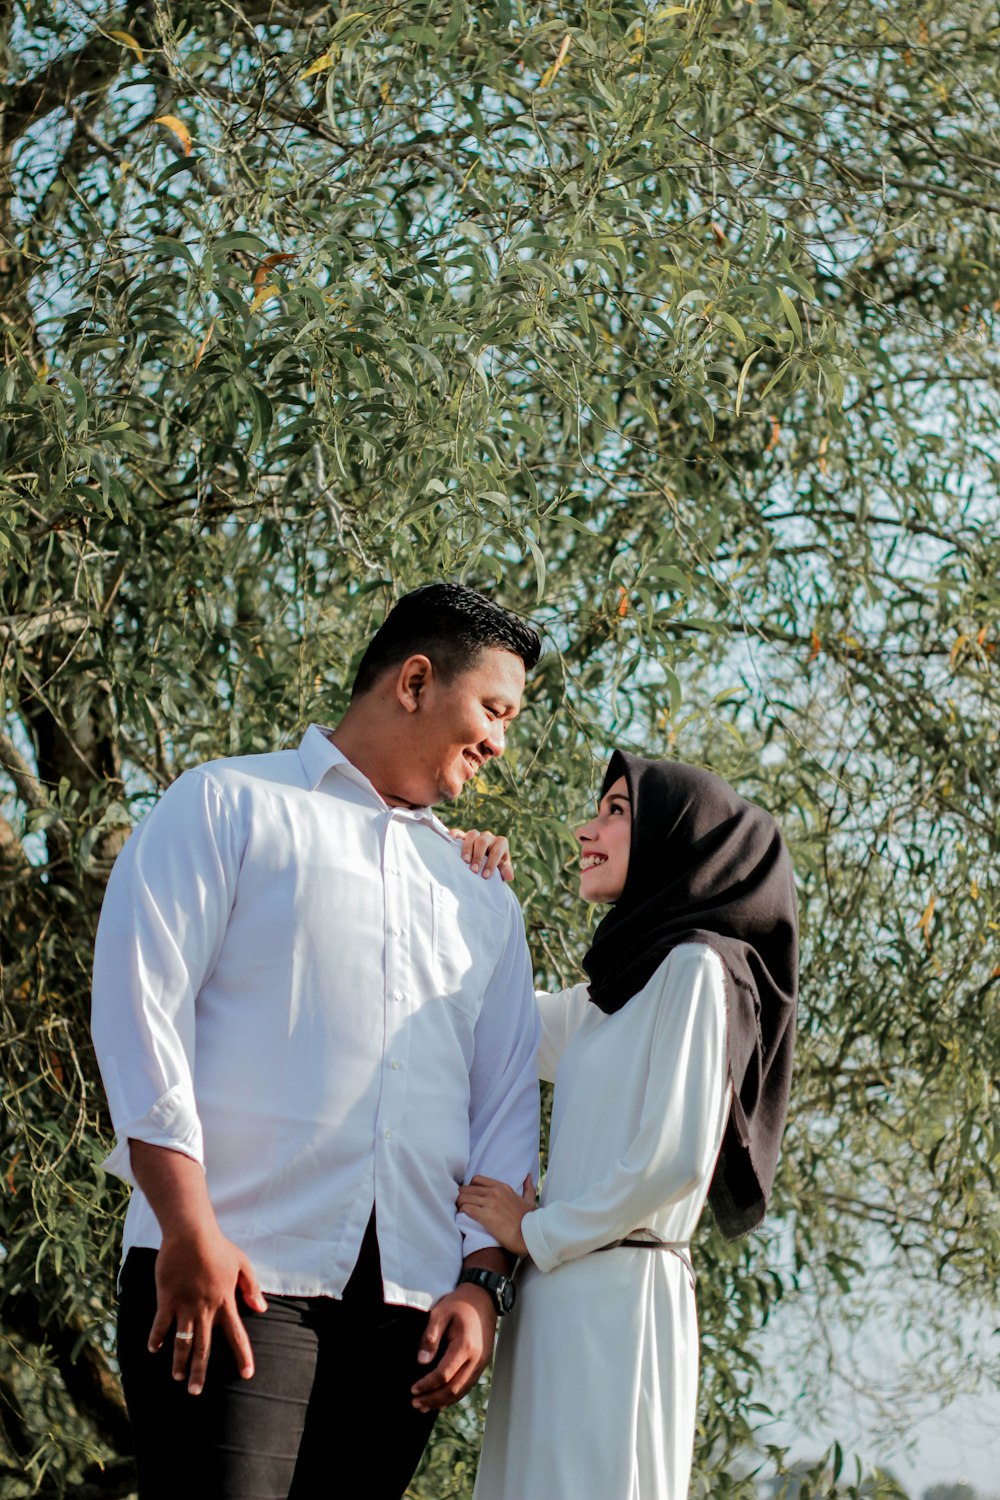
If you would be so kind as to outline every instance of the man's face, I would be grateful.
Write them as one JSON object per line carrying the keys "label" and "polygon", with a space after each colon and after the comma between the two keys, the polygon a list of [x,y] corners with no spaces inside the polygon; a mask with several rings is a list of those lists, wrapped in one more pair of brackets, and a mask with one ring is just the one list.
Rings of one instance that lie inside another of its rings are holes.
{"label": "man's face", "polygon": [[525,668],[520,656],[500,648],[485,648],[471,667],[445,683],[433,675],[422,689],[410,722],[405,746],[412,800],[425,805],[457,799],[466,783],[477,774],[486,761],[503,753],[510,724],[518,712],[525,683]]}

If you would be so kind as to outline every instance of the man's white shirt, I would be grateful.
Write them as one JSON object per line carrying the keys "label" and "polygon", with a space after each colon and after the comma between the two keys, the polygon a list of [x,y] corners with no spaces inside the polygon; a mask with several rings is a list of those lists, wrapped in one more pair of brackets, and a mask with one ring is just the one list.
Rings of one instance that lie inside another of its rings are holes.
{"label": "man's white shirt", "polygon": [[[265,1293],[340,1296],[355,1264],[374,1203],[386,1301],[424,1308],[456,1284],[463,1255],[496,1243],[475,1221],[455,1214],[456,1188],[478,1172],[519,1186],[536,1169],[538,1145],[537,1016],[520,908],[497,874],[486,880],[470,873],[454,840],[430,810],[391,808],[315,724],[295,750],[211,762],[181,775],[130,838],[115,864],[104,902],[95,951],[93,1034],[118,1142],[104,1166],[131,1182],[129,1138],[183,1152],[203,1165],[220,1228],[250,1257]],[[145,1196],[136,1188],[126,1218],[124,1248],[160,1245],[160,1229]]]}

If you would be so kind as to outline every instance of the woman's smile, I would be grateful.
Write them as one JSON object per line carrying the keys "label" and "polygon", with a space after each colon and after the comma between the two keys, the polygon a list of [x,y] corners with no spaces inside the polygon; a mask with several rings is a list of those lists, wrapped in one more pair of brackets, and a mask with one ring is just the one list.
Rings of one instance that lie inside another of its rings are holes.
{"label": "woman's smile", "polygon": [[[587,824],[576,830],[576,836],[581,845],[580,894],[583,899],[595,903],[614,903],[621,897],[627,875],[631,838],[631,808],[625,779],[620,777],[601,799],[596,816]],[[601,846],[595,847],[599,838]]]}

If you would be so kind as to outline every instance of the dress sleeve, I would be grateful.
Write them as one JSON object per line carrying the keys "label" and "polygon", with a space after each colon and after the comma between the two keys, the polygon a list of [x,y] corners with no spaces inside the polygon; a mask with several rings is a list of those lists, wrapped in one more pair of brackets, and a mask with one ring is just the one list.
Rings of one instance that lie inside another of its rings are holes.
{"label": "dress sleeve", "polygon": [[[543,1272],[597,1249],[642,1226],[652,1214],[691,1192],[711,1171],[720,1147],[727,1087],[725,990],[722,966],[716,955],[702,945],[685,945],[669,954],[654,977],[659,993],[650,997],[657,1008],[649,1057],[640,1061],[647,1073],[638,1130],[628,1149],[609,1172],[572,1201],[553,1201],[525,1216],[521,1228],[531,1258]],[[624,1081],[609,1079],[607,1098],[594,1100],[594,1108],[612,1111],[621,1105],[614,1095]]]}
{"label": "dress sleeve", "polygon": [[[539,1092],[535,1062],[539,1037],[539,1025],[532,980],[532,971],[521,912],[514,896],[509,896],[507,937],[485,995],[475,1029],[475,1050],[470,1075],[470,1143],[468,1179],[478,1174],[506,1182],[519,1193],[527,1175],[537,1182],[539,1142]],[[460,1212],[456,1220],[463,1235],[463,1256],[498,1243],[479,1222]]]}
{"label": "dress sleeve", "polygon": [[537,991],[536,998],[541,1024],[541,1037],[537,1063],[539,1079],[553,1083],[561,1056],[580,1023],[589,1002],[587,987],[581,984],[566,990],[553,993]]}
{"label": "dress sleeve", "polygon": [[93,977],[92,1032],[117,1141],[103,1168],[133,1184],[128,1140],[136,1139],[180,1152],[204,1164],[202,1129],[195,1102],[194,1085],[196,996],[218,959],[236,892],[241,848],[216,784],[198,769],[179,777],[129,838],[115,864],[106,891],[97,933]]}

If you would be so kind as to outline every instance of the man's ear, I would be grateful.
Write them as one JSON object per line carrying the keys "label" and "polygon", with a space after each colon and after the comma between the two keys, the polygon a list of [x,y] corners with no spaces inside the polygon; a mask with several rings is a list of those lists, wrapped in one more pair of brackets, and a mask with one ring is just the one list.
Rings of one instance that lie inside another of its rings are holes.
{"label": "man's ear", "polygon": [[429,685],[433,677],[433,668],[429,658],[424,655],[418,654],[408,658],[399,669],[396,681],[396,695],[399,702],[408,713],[415,713],[418,709],[421,696]]}

